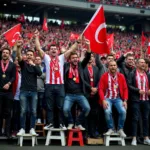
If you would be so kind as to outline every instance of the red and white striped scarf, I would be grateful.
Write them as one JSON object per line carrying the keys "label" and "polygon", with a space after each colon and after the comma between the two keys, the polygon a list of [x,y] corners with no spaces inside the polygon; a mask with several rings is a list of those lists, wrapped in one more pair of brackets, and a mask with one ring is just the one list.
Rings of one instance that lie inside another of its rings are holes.
{"label": "red and white striped scarf", "polygon": [[69,79],[72,79],[76,82],[74,83],[79,83],[80,81],[79,82],[79,77],[78,64],[74,69],[70,63],[69,74]]}
{"label": "red and white striped scarf", "polygon": [[106,94],[106,96],[104,97],[111,99],[115,99],[119,97],[119,89],[118,78],[117,73],[114,78],[109,72],[108,74],[108,88]]}
{"label": "red and white striped scarf", "polygon": [[143,90],[147,93],[146,94],[140,95],[140,100],[148,100],[148,93],[147,95],[149,85],[147,76],[145,72],[141,75],[140,74],[136,69],[136,84],[137,88],[141,89],[139,90]]}
{"label": "red and white striped scarf", "polygon": [[57,82],[58,80],[57,79],[59,78],[59,81],[61,85],[62,83],[60,72],[59,60],[57,56],[55,59],[51,57],[50,66],[50,84],[52,84],[52,77],[54,73],[55,84],[59,84]]}

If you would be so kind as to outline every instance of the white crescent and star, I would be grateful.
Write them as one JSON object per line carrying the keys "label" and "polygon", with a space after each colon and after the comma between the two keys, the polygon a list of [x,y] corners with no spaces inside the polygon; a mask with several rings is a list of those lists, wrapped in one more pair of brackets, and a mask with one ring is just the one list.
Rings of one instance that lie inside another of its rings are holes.
{"label": "white crescent and star", "polygon": [[13,38],[16,36],[17,35],[21,36],[20,33],[21,32],[15,32],[15,35],[14,33],[12,41],[11,42],[13,43],[17,40]]}

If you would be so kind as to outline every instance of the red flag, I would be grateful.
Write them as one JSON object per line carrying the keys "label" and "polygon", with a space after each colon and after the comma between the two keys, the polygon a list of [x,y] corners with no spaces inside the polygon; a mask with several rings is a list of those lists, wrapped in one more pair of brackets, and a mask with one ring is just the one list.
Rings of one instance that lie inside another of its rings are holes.
{"label": "red flag", "polygon": [[21,14],[17,19],[19,22],[24,23],[25,22],[25,18],[24,14]]}
{"label": "red flag", "polygon": [[60,27],[62,29],[64,29],[65,23],[64,25],[64,20],[62,19]]}
{"label": "red flag", "polygon": [[48,31],[47,20],[47,18],[44,18],[43,25],[42,29],[45,31]]}
{"label": "red flag", "polygon": [[17,25],[13,27],[7,31],[3,34],[8,42],[8,43],[11,47],[14,46],[15,42],[20,39],[21,35],[20,33],[21,31],[21,24],[17,24]]}
{"label": "red flag", "polygon": [[149,56],[150,54],[150,41],[149,39],[148,47],[148,51],[147,52]]}
{"label": "red flag", "polygon": [[77,40],[79,36],[79,34],[71,33],[70,36],[70,40]]}
{"label": "red flag", "polygon": [[107,37],[107,43],[109,48],[112,48],[114,43],[114,34],[112,33],[113,34],[108,34]]}
{"label": "red flag", "polygon": [[86,39],[90,40],[91,50],[96,53],[101,54],[106,53],[104,54],[109,54],[110,52],[109,48],[107,44],[107,40],[106,27],[104,13],[103,7],[101,4],[100,6],[95,13],[87,26],[83,32],[83,33],[86,38]]}
{"label": "red flag", "polygon": [[33,34],[31,33],[27,33],[27,36],[30,40],[33,36]]}
{"label": "red flag", "polygon": [[142,33],[141,42],[142,46],[145,44],[146,38],[144,35],[143,30]]}

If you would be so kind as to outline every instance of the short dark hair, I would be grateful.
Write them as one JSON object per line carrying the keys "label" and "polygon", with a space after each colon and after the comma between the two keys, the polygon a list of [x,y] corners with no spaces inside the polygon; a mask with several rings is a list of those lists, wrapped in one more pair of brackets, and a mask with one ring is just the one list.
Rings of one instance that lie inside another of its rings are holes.
{"label": "short dark hair", "polygon": [[53,47],[57,47],[57,45],[56,44],[52,44],[51,43],[50,48]]}
{"label": "short dark hair", "polygon": [[9,52],[10,53],[11,53],[11,49],[7,47],[5,47],[0,50],[3,52],[3,50],[8,50]]}
{"label": "short dark hair", "polygon": [[32,52],[34,55],[34,50],[30,49],[28,49],[26,53],[27,55],[28,52]]}
{"label": "short dark hair", "polygon": [[148,64],[149,68],[150,66],[150,60],[147,58],[144,59],[146,64]]}
{"label": "short dark hair", "polygon": [[132,54],[128,54],[127,53],[126,58],[130,57],[134,57],[134,55]]}
{"label": "short dark hair", "polygon": [[109,56],[114,58],[114,55],[113,54],[109,54],[105,57],[108,58]]}
{"label": "short dark hair", "polygon": [[76,52],[71,52],[69,58],[70,59],[72,55],[77,55],[78,57],[78,53]]}

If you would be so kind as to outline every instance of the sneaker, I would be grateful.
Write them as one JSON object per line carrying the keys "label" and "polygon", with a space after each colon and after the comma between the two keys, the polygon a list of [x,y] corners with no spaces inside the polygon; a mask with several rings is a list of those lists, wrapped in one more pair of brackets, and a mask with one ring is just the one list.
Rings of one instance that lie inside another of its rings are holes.
{"label": "sneaker", "polygon": [[49,124],[44,127],[44,130],[47,130],[55,128],[54,127],[52,123]]}
{"label": "sneaker", "polygon": [[37,135],[34,128],[31,128],[30,130],[30,134],[34,136],[36,136]]}
{"label": "sneaker", "polygon": [[17,134],[17,136],[21,136],[25,134],[25,131],[22,127]]}
{"label": "sneaker", "polygon": [[37,119],[37,124],[41,124],[41,119]]}
{"label": "sneaker", "polygon": [[118,135],[119,133],[120,137],[125,138],[126,136],[126,135],[123,130],[124,129],[120,129],[118,132]]}
{"label": "sneaker", "polygon": [[81,125],[76,125],[75,127],[76,129],[85,130],[85,128]]}
{"label": "sneaker", "polygon": [[137,140],[133,139],[131,143],[132,146],[137,146]]}
{"label": "sneaker", "polygon": [[150,145],[150,139],[145,139],[144,142],[144,144],[149,145]]}
{"label": "sneaker", "polygon": [[59,128],[64,129],[62,130],[67,130],[67,129],[64,124],[60,124]]}
{"label": "sneaker", "polygon": [[105,135],[109,135],[108,136],[114,133],[114,130],[110,129],[105,133]]}
{"label": "sneaker", "polygon": [[74,124],[68,124],[68,125],[67,129],[70,130],[73,128]]}

